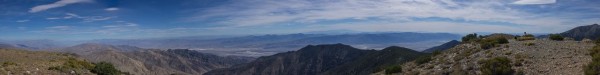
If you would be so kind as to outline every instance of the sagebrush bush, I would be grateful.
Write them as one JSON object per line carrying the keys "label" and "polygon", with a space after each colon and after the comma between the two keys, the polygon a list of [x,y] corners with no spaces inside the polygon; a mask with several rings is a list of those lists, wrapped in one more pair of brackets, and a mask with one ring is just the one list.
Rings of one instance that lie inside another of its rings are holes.
{"label": "sagebrush bush", "polygon": [[72,71],[77,71],[78,73],[75,74],[79,74],[79,70],[80,71],[84,71],[88,70],[92,72],[92,73],[96,73],[98,75],[116,75],[127,74],[118,70],[110,63],[105,62],[95,63],[91,63],[86,61],[78,60],[75,58],[68,58],[65,63],[64,63],[60,66],[49,67],[48,70],[54,70],[66,73],[70,73]]}
{"label": "sagebrush bush", "polygon": [[530,40],[535,40],[535,36],[530,34],[526,34],[520,37],[517,37],[517,41],[521,41]]}
{"label": "sagebrush bush", "polygon": [[101,63],[95,63],[95,67],[92,69],[91,70],[92,73],[95,73],[99,75],[119,75],[122,73],[114,67],[111,63],[103,62],[99,62]]}
{"label": "sagebrush bush", "polygon": [[520,41],[533,40],[535,40],[535,37],[518,37],[517,40]]}
{"label": "sagebrush bush", "polygon": [[584,74],[587,75],[600,75],[600,45],[597,44],[597,45],[593,47],[593,48],[589,50],[590,52],[589,56],[590,54],[592,57],[592,62],[588,63],[585,67],[584,65]]}
{"label": "sagebrush bush", "polygon": [[564,40],[564,37],[560,36],[562,35],[556,34],[550,34],[549,37],[551,40],[555,40],[560,41]]}
{"label": "sagebrush bush", "polygon": [[463,37],[462,36],[462,41],[465,42],[471,42],[476,40],[477,38],[478,40],[477,34],[475,33],[471,34],[469,34]]}
{"label": "sagebrush bush", "polygon": [[1,66],[2,67],[6,67],[12,65],[18,65],[14,62],[3,62]]}
{"label": "sagebrush bush", "polygon": [[401,65],[396,65],[389,67],[385,69],[385,74],[401,73],[402,72],[402,68]]}
{"label": "sagebrush bush", "polygon": [[504,44],[509,43],[508,39],[499,37],[500,38],[487,38],[483,39],[477,43],[481,44],[480,45],[482,49],[487,49],[498,46],[500,44]]}
{"label": "sagebrush bush", "polygon": [[508,58],[504,57],[496,57],[494,58],[480,61],[481,65],[481,69],[480,69],[483,75],[512,75],[515,71],[510,67],[512,67],[511,62]]}
{"label": "sagebrush bush", "polygon": [[527,46],[532,46],[536,44],[532,42],[527,42],[523,44]]}
{"label": "sagebrush bush", "polygon": [[534,35],[530,34],[526,34],[521,37],[536,37]]}
{"label": "sagebrush bush", "polygon": [[422,56],[415,59],[415,63],[419,65],[425,63],[427,63],[433,59],[431,57],[433,56],[429,55],[424,55],[426,56]]}
{"label": "sagebrush bush", "polygon": [[88,62],[84,61],[78,60],[75,58],[69,58],[65,61],[66,62],[61,65],[63,66],[59,66],[49,67],[48,70],[56,70],[62,72],[68,73],[72,71],[77,71],[86,70],[90,69],[94,67],[94,65]]}

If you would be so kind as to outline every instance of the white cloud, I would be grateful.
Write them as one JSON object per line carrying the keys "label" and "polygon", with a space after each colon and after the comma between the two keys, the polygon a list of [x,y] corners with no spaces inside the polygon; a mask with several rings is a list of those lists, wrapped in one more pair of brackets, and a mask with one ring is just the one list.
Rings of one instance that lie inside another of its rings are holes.
{"label": "white cloud", "polygon": [[67,30],[71,28],[70,26],[51,26],[53,27],[48,27],[45,29],[58,30]]}
{"label": "white cloud", "polygon": [[45,18],[48,20],[52,20],[61,19],[61,18],[54,17]]}
{"label": "white cloud", "polygon": [[131,26],[129,27],[138,26],[138,24],[132,23],[126,23],[125,26]]}
{"label": "white cloud", "polygon": [[117,17],[113,16],[111,17],[99,16],[82,16],[72,13],[65,13],[66,16],[65,16],[61,18],[53,17],[49,18],[45,18],[49,20],[62,19],[82,19],[84,23],[85,22],[91,22],[100,21],[109,20]]}
{"label": "white cloud", "polygon": [[[486,0],[461,1],[453,0],[325,0],[258,0],[246,0],[236,3],[214,7],[207,10],[203,10],[190,18],[185,19],[188,21],[205,21],[214,22],[218,24],[224,25],[224,27],[252,27],[263,26],[267,27],[271,25],[285,25],[289,23],[302,25],[317,24],[325,22],[331,25],[331,21],[335,23],[344,23],[344,20],[359,21],[369,21],[373,20],[386,21],[400,21],[402,22],[423,21],[419,19],[438,18],[444,19],[444,21],[433,21],[436,22],[454,22],[462,24],[468,24],[477,25],[479,22],[502,23],[513,29],[527,30],[519,26],[531,27],[530,26],[536,27],[541,30],[553,30],[548,32],[564,31],[567,28],[579,24],[572,24],[581,20],[576,19],[571,19],[575,16],[570,16],[566,14],[554,15],[550,15],[537,12],[529,12],[538,8],[525,8],[514,5],[520,3],[527,3],[531,4],[540,3],[555,3],[555,0],[536,1],[534,0],[522,1]],[[393,23],[399,26],[404,25],[404,23]],[[493,27],[491,26],[482,26],[485,27]],[[485,29],[483,28],[474,28],[477,29]],[[484,31],[492,31],[490,30],[481,30]],[[566,12],[569,13],[576,13],[574,12]]]}
{"label": "white cloud", "polygon": [[102,27],[107,28],[113,28],[126,27],[136,27],[139,25],[135,23],[122,23],[124,24],[114,25],[107,25]]}
{"label": "white cloud", "polygon": [[64,14],[68,16],[62,17],[65,19],[78,18],[85,18],[83,17],[82,17],[76,14],[72,13],[66,13]]}
{"label": "white cloud", "polygon": [[101,21],[108,20],[116,17],[110,17],[96,16],[92,16],[90,17],[85,17],[81,18],[85,21],[83,22],[88,22]]}
{"label": "white cloud", "polygon": [[[319,1],[297,0],[279,0],[275,1],[269,0],[262,0],[256,1],[252,0],[247,2],[242,1],[241,3],[217,7],[198,13],[198,16],[190,19],[195,20],[201,20],[210,19],[216,17],[226,17],[218,23],[236,26],[245,26],[268,25],[276,23],[290,22],[309,23],[324,21],[352,19],[362,20],[364,19],[373,18],[389,20],[407,20],[411,18],[427,18],[434,17],[447,18],[457,20],[482,21],[509,21],[528,16],[526,14],[503,6],[508,3],[496,1],[487,1],[465,2],[462,3],[449,0],[443,0],[439,1],[435,0],[349,0]],[[247,5],[249,4],[256,4],[254,5]]]}
{"label": "white cloud", "polygon": [[107,11],[115,11],[119,10],[119,8],[113,7],[109,8],[104,9]]}
{"label": "white cloud", "polygon": [[31,20],[17,20],[19,21],[15,21],[18,22],[27,22]]}
{"label": "white cloud", "polygon": [[112,28],[119,27],[121,26],[113,25],[108,25],[106,26],[102,26],[105,28]]}
{"label": "white cloud", "polygon": [[520,0],[513,2],[513,4],[551,4],[556,3],[556,0]]}
{"label": "white cloud", "polygon": [[47,10],[49,9],[61,7],[71,4],[79,3],[94,2],[91,0],[62,0],[58,1],[54,3],[42,5],[34,6],[36,7],[30,8],[32,9],[28,11],[31,13],[34,13]]}

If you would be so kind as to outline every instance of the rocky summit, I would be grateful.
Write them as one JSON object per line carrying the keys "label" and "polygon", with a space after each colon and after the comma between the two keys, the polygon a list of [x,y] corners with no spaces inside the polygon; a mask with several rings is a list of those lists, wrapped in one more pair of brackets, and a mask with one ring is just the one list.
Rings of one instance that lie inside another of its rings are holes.
{"label": "rocky summit", "polygon": [[[485,73],[481,71],[484,67],[482,65],[484,60],[488,60],[499,57],[507,58],[510,62],[512,73],[517,74],[534,75],[538,74],[545,75],[583,75],[583,66],[591,61],[591,56],[587,55],[589,50],[595,45],[591,42],[571,41],[557,41],[546,39],[539,39],[535,40],[519,41],[513,40],[509,40],[510,43],[498,45],[498,47],[487,49],[482,49],[479,45],[481,44],[469,43],[461,44],[453,48],[447,50],[438,55],[432,57],[431,61],[427,63],[418,64],[413,61],[402,65],[402,73],[393,73],[399,75],[438,75],[442,74],[459,75],[480,75]],[[383,72],[375,73],[376,74],[383,74]]]}

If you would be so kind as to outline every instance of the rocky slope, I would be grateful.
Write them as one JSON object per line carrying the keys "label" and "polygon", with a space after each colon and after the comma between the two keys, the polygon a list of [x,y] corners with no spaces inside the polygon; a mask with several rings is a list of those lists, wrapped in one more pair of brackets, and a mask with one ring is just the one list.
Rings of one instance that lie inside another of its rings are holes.
{"label": "rocky slope", "polygon": [[69,61],[84,61],[80,59],[74,59],[78,57],[69,54],[61,53],[49,52],[33,51],[29,51],[22,49],[17,49],[13,47],[9,48],[4,47],[0,47],[0,75],[59,75],[76,74],[95,75],[88,70],[83,68],[78,68],[72,69],[71,73],[67,72],[63,72],[55,70],[50,70],[51,67],[61,66],[65,63]]}
{"label": "rocky slope", "polygon": [[592,24],[592,25],[581,26],[577,27],[565,32],[559,34],[566,37],[570,37],[575,39],[576,40],[581,40],[585,38],[590,39],[598,39],[600,36],[600,25],[596,24]]}
{"label": "rocky slope", "polygon": [[204,75],[322,75],[339,75],[368,74],[382,68],[385,66],[409,61],[421,55],[421,53],[405,48],[399,47],[389,47],[381,51],[369,50],[362,50],[354,48],[348,45],[338,44],[330,44],[326,45],[309,45],[297,51],[293,51],[267,56],[261,57],[252,62],[228,68],[214,70],[207,73]]}
{"label": "rocky slope", "polygon": [[455,46],[460,44],[460,42],[456,40],[452,40],[452,41],[447,42],[439,46],[437,46],[427,49],[421,52],[430,53],[431,53],[435,51],[442,51],[455,47]]}
{"label": "rocky slope", "polygon": [[93,62],[101,62],[103,61],[113,63],[117,69],[133,74],[140,75],[156,75],[179,74],[202,74],[210,70],[220,68],[224,68],[243,63],[247,62],[251,60],[251,58],[229,57],[223,57],[210,54],[200,53],[200,52],[183,49],[171,50],[162,50],[144,49],[131,46],[116,46],[100,44],[95,44],[89,43],[87,44],[83,44],[63,49],[62,51],[75,53],[86,59],[90,60]]}
{"label": "rocky slope", "polygon": [[[582,67],[586,64],[591,61],[591,57],[588,55],[588,51],[594,44],[589,42],[571,41],[556,41],[544,39],[536,39],[538,40],[517,41],[513,40],[509,40],[510,43],[506,44],[501,44],[497,47],[486,49],[481,49],[479,44],[469,43],[462,44],[443,52],[439,55],[433,56],[430,62],[422,64],[417,64],[414,62],[410,62],[406,64],[402,65],[402,73],[397,73],[400,75],[438,75],[442,74],[459,75],[478,75],[482,74],[481,67],[481,61],[497,57],[506,57],[511,61],[512,69],[516,71],[515,73],[523,73],[527,75],[535,74],[546,75],[583,75]],[[377,74],[381,74],[384,72],[374,73]]]}

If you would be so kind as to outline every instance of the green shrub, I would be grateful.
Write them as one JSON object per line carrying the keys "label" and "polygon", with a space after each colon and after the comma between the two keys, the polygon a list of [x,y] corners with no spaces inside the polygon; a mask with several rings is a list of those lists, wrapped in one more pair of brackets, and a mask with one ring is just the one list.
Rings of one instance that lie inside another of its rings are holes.
{"label": "green shrub", "polygon": [[84,61],[78,60],[75,58],[68,58],[63,65],[59,66],[49,67],[48,70],[54,70],[62,72],[69,73],[71,71],[79,71],[86,70],[90,69],[94,67],[94,65],[88,62]]}
{"label": "green shrub", "polygon": [[465,42],[470,42],[475,40],[478,39],[477,36],[477,34],[475,33],[471,34],[469,34],[463,37],[462,36],[462,41]]}
{"label": "green shrub", "polygon": [[6,67],[12,65],[18,65],[16,63],[12,62],[3,62],[1,66],[4,67]]}
{"label": "green shrub", "polygon": [[526,34],[521,37],[536,37],[534,35],[530,34]]}
{"label": "green shrub", "polygon": [[401,73],[402,72],[402,68],[401,65],[394,65],[396,66],[392,66],[385,69],[385,74]]}
{"label": "green shrub", "polygon": [[550,34],[549,37],[551,40],[561,41],[564,40],[564,37],[560,36],[562,35],[556,34]]}
{"label": "green shrub", "polygon": [[433,56],[435,56],[441,54],[442,52],[438,50],[434,51],[430,54]]}
{"label": "green shrub", "polygon": [[598,45],[600,45],[600,38],[599,38],[595,40],[594,39],[594,43]]}
{"label": "green shrub", "polygon": [[[585,75],[599,75],[600,73],[600,62],[594,61],[590,62],[589,64],[584,67],[584,71]],[[598,58],[596,57],[595,57],[593,58]]]}
{"label": "green shrub", "polygon": [[520,41],[533,40],[535,40],[535,37],[518,37],[517,40]]}
{"label": "green shrub", "polygon": [[536,44],[532,42],[527,42],[523,44],[527,46],[532,46]]}
{"label": "green shrub", "polygon": [[584,65],[584,74],[587,75],[600,75],[600,45],[597,45],[595,46],[591,49],[589,50],[590,52],[591,57],[592,55],[592,62],[588,63],[585,67]]}
{"label": "green shrub", "polygon": [[482,63],[481,67],[481,71],[483,74],[484,75],[511,75],[515,72],[514,71],[511,67],[512,67],[511,62],[508,58],[504,57],[496,57],[494,58],[480,61],[480,63]]}
{"label": "green shrub", "polygon": [[92,73],[95,73],[99,75],[119,75],[122,73],[114,67],[111,63],[103,62],[99,62],[101,63],[95,63],[95,67],[92,69],[91,70]]}
{"label": "green shrub", "polygon": [[504,44],[509,43],[507,39],[506,38],[498,37],[496,38],[487,38],[483,39],[480,41],[479,42],[480,45],[482,49],[487,49],[498,46],[498,44]]}
{"label": "green shrub", "polygon": [[425,63],[427,63],[433,59],[431,57],[433,56],[429,55],[424,55],[426,56],[422,56],[415,59],[415,63],[419,65]]}
{"label": "green shrub", "polygon": [[522,70],[520,70],[518,71],[513,75],[525,75],[524,71]]}
{"label": "green shrub", "polygon": [[94,67],[94,65],[86,61],[76,60],[78,59],[73,58],[69,58],[65,64],[64,62],[64,66],[71,68],[82,69],[90,69]]}

